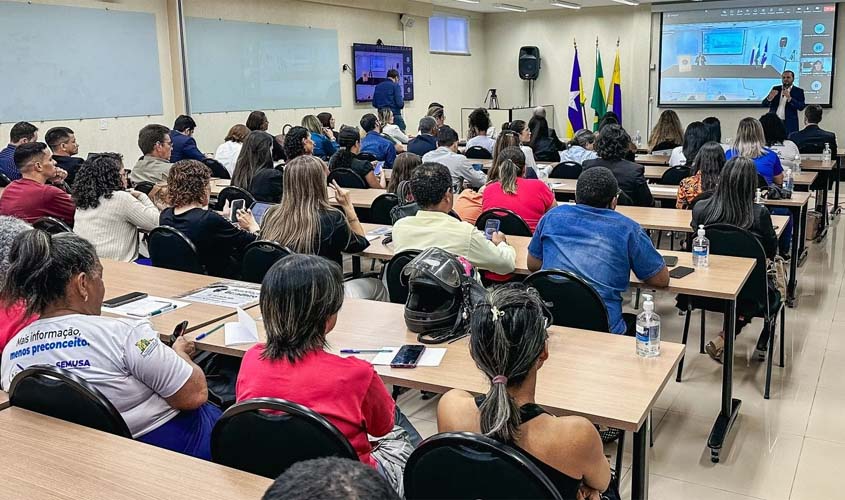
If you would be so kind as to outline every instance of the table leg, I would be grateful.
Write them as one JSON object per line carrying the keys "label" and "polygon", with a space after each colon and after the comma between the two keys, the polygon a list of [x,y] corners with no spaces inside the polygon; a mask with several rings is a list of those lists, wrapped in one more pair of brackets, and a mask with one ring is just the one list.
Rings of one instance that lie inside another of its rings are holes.
{"label": "table leg", "polygon": [[361,260],[360,256],[354,255],[352,257],[352,273],[354,277],[358,277],[362,274],[361,269]]}
{"label": "table leg", "polygon": [[834,197],[834,207],[833,214],[840,214],[839,201],[839,197],[841,174],[841,167],[842,159],[839,157],[837,157],[835,169],[835,174]]}
{"label": "table leg", "polygon": [[800,221],[802,212],[801,207],[790,207],[790,211],[793,219],[793,226],[791,246],[791,250],[790,271],[787,286],[787,293],[786,302],[789,307],[794,307],[795,292],[797,281],[797,267],[799,256],[799,241],[801,234],[800,228],[802,225]]}
{"label": "table leg", "polygon": [[[822,220],[820,229],[815,241],[819,242],[823,240],[827,232],[829,223],[827,203],[828,193],[828,184],[829,178],[833,173],[826,173],[822,193],[821,210]],[[817,201],[817,207],[819,204]]]}
{"label": "table leg", "polygon": [[710,434],[707,444],[711,451],[711,462],[719,463],[721,451],[739,411],[741,400],[732,398],[732,381],[733,361],[736,314],[736,301],[726,301],[724,333],[723,376],[721,408]]}
{"label": "table leg", "polygon": [[631,496],[632,500],[648,500],[648,489],[649,475],[648,452],[649,448],[647,436],[651,425],[651,419],[647,419],[640,429],[634,433],[633,444],[632,477],[632,485]]}

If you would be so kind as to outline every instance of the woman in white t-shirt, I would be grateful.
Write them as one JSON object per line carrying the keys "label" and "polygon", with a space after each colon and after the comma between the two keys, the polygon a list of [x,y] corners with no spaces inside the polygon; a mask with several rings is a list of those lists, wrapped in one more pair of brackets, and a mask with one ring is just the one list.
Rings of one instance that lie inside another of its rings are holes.
{"label": "woman in white t-shirt", "polygon": [[787,139],[787,131],[784,122],[773,113],[767,113],[760,117],[760,122],[763,128],[766,146],[777,154],[781,161],[783,167],[793,168],[795,164],[794,160],[796,156],[799,156],[799,150],[797,146],[794,142]]}
{"label": "woman in white t-shirt", "polygon": [[86,380],[106,397],[120,413],[132,435],[137,440],[203,459],[210,459],[210,433],[221,411],[207,402],[207,386],[202,370],[190,360],[195,349],[193,343],[180,337],[171,348],[163,344],[148,321],[100,316],[104,296],[103,269],[92,244],[72,232],[52,236],[44,231],[31,230],[17,236],[9,255],[10,264],[0,296],[4,307],[18,303],[24,303],[28,315],[38,315],[39,319],[27,326],[10,339],[3,351],[0,363],[0,381],[7,392],[15,375],[32,365],[49,364],[70,371]]}
{"label": "woman in white t-shirt", "polygon": [[382,125],[382,133],[391,137],[396,142],[403,144],[407,144],[410,139],[398,126],[394,124],[394,119],[393,112],[388,108],[382,108],[378,110],[379,120]]}
{"label": "woman in white t-shirt", "polygon": [[693,160],[702,146],[710,140],[710,132],[707,126],[703,122],[695,121],[687,125],[684,134],[682,146],[675,147],[672,151],[669,161],[669,166],[673,167],[684,165],[690,167]]}
{"label": "woman in white t-shirt", "polygon": [[488,136],[488,130],[491,126],[491,122],[488,111],[484,108],[477,108],[469,114],[468,121],[469,133],[470,137],[466,144],[466,150],[476,146],[482,147],[492,154],[495,144],[495,140]]}
{"label": "woman in white t-shirt", "polygon": [[233,175],[237,160],[240,154],[244,140],[250,131],[245,125],[237,124],[230,129],[222,144],[216,150],[214,158],[224,166],[229,173],[230,177]]}

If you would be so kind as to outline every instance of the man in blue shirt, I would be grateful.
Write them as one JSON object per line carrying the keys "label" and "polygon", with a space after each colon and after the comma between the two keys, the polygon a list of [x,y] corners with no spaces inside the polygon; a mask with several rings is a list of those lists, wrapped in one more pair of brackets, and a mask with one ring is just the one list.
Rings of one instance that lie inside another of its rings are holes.
{"label": "man in blue shirt", "polygon": [[374,156],[377,161],[384,161],[384,168],[392,168],[395,159],[397,154],[395,146],[393,142],[381,136],[381,124],[373,113],[368,113],[361,118],[360,123],[362,129],[367,133],[361,142],[361,153],[368,153]]}
{"label": "man in blue shirt", "polygon": [[662,257],[653,246],[649,237],[636,222],[615,211],[619,189],[613,173],[605,167],[594,167],[583,172],[577,180],[575,205],[561,205],[551,210],[540,220],[528,248],[527,265],[531,272],[541,269],[559,269],[574,273],[586,280],[602,298],[608,313],[610,333],[635,335],[636,315],[622,313],[622,294],[628,287],[631,271],[650,287],[661,288],[669,285],[669,273]]}
{"label": "man in blue shirt", "polygon": [[437,150],[437,139],[435,135],[438,129],[436,121],[433,117],[427,116],[421,119],[419,123],[419,134],[408,142],[407,151],[413,153],[421,157],[431,151]]}
{"label": "man in blue shirt", "polygon": [[4,174],[11,181],[19,180],[22,176],[14,161],[14,154],[17,147],[23,144],[31,142],[36,142],[38,137],[38,128],[30,123],[26,122],[18,122],[12,128],[10,132],[10,143],[7,147],[0,151],[0,173]]}
{"label": "man in blue shirt", "polygon": [[192,136],[196,127],[196,123],[192,117],[185,115],[180,115],[175,121],[173,129],[170,132],[171,139],[173,144],[170,159],[172,164],[184,159],[191,159],[203,162],[207,158],[198,148],[196,141]]}
{"label": "man in blue shirt", "polygon": [[398,82],[399,78],[399,72],[395,69],[390,69],[387,73],[387,79],[376,86],[374,90],[372,104],[377,109],[388,108],[392,111],[394,118],[394,124],[398,126],[403,133],[407,128],[401,113],[404,107],[403,88]]}

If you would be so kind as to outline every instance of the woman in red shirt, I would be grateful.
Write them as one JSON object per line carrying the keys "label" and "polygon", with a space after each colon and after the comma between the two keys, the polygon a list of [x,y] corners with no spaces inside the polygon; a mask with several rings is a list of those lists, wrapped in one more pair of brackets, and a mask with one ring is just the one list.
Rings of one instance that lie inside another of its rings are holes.
{"label": "woman in red shirt", "polygon": [[[0,353],[4,349],[9,340],[16,335],[26,326],[38,319],[37,315],[26,315],[24,303],[15,303],[8,307],[0,307]],[[19,219],[9,216],[0,216],[0,283],[4,278],[9,265],[9,252],[13,242],[20,233],[30,230],[31,226]]]}
{"label": "woman in red shirt", "polygon": [[[403,470],[408,457],[421,438],[400,411],[370,362],[353,357],[341,357],[325,351],[327,334],[335,327],[344,296],[341,268],[335,263],[319,256],[295,254],[284,258],[273,266],[263,280],[260,303],[267,339],[266,344],[256,344],[244,356],[237,380],[236,395],[238,401],[264,397],[285,399],[305,406],[324,416],[344,434],[358,454],[361,461],[377,469],[401,496]],[[379,438],[379,444],[374,450],[367,435]]]}
{"label": "woman in red shirt", "polygon": [[555,206],[555,197],[549,187],[542,181],[538,179],[527,179],[523,177],[525,173],[525,157],[522,151],[516,147],[508,147],[502,151],[498,165],[498,180],[487,185],[483,191],[482,211],[498,208],[511,210],[524,219],[533,233],[541,217],[548,211]]}

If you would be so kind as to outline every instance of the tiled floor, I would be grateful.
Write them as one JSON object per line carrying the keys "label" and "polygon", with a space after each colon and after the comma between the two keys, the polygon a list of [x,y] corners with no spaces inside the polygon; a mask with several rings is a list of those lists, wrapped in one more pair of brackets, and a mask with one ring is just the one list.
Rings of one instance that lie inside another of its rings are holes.
{"label": "tiled floor", "polygon": [[[650,452],[650,500],[714,500],[775,499],[814,500],[845,498],[839,474],[845,469],[845,294],[839,295],[845,275],[845,223],[836,218],[824,242],[817,244],[808,242],[809,255],[800,270],[797,307],[786,311],[786,368],[774,366],[771,400],[763,400],[765,364],[751,358],[761,324],[758,318],[737,338],[734,381],[734,395],[744,401],[720,464],[711,463],[706,441],[719,407],[721,366],[698,352],[698,311],[692,319],[683,381],[679,384],[672,379],[658,400],[653,418],[655,443]],[[400,398],[400,406],[424,437],[436,433],[436,399],[422,401],[417,391],[409,391]],[[663,340],[680,342],[684,321],[674,307],[674,297],[666,293],[657,293],[657,312],[662,315]],[[630,448],[624,457],[623,498],[629,498],[630,478]],[[711,314],[707,318],[707,338],[713,336],[721,322],[721,315]],[[607,454],[615,454],[615,444],[606,448]]]}

